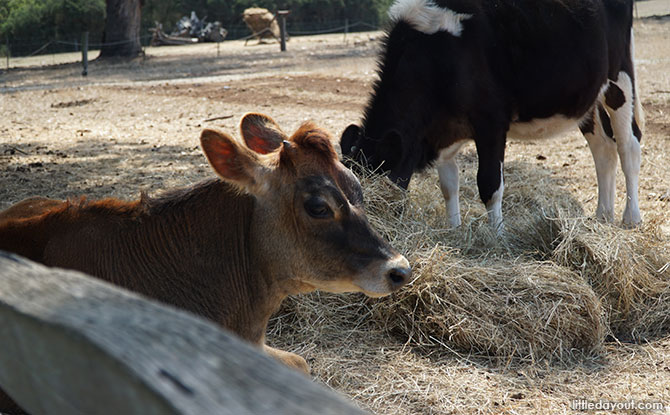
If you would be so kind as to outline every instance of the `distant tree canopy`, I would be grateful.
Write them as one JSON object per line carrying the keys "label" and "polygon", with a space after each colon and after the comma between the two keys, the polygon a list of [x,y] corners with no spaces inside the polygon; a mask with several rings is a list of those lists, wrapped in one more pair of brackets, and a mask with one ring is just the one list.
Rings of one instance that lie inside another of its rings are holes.
{"label": "distant tree canopy", "polygon": [[[229,39],[249,34],[241,19],[242,12],[248,7],[264,7],[274,13],[279,9],[287,9],[291,11],[288,21],[288,31],[328,29],[340,25],[347,19],[350,23],[361,21],[371,25],[379,25],[385,21],[387,11],[393,0],[142,0],[140,36],[149,36],[148,30],[156,22],[162,23],[166,31],[170,32],[181,17],[190,15],[190,11],[195,11],[200,18],[205,18],[210,22],[218,20],[229,30]],[[75,39],[84,31],[89,31],[91,42],[96,43],[102,41],[106,14],[106,0],[0,0],[0,46],[7,38],[13,43],[13,52],[28,53],[16,50],[16,43],[31,44],[30,48],[34,48],[36,43],[45,43],[50,40]]]}
{"label": "distant tree canopy", "polygon": [[22,39],[26,41],[33,39],[61,39],[66,35],[87,31],[97,34],[101,34],[105,18],[105,0],[0,0],[0,38],[10,37],[16,39]]}

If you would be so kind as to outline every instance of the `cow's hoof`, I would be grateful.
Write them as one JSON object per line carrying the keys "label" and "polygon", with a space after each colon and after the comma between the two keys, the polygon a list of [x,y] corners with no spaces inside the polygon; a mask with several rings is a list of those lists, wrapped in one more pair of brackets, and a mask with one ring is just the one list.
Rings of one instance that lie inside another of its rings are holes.
{"label": "cow's hoof", "polygon": [[639,228],[642,224],[642,223],[641,219],[636,221],[632,220],[628,220],[624,219],[622,222],[622,227],[626,229],[632,229]]}
{"label": "cow's hoof", "polygon": [[642,224],[642,220],[639,212],[634,212],[625,210],[623,215],[622,222],[622,226],[627,229],[637,228]]}

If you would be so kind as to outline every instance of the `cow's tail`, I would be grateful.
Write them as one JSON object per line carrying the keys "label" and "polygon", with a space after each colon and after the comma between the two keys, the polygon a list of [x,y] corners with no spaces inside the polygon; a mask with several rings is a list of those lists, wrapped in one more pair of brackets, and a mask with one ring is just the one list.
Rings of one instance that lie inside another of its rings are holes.
{"label": "cow's tail", "polygon": [[644,112],[641,101],[639,88],[638,79],[635,68],[634,49],[634,40],[633,31],[631,27],[630,46],[630,58],[632,63],[633,73],[633,89],[634,87],[633,96],[633,112],[634,118],[641,133],[644,135],[645,129],[645,117]]}
{"label": "cow's tail", "polygon": [[646,133],[645,132],[645,116],[641,101],[639,94],[639,90],[637,78],[636,77],[634,84],[635,93],[634,98],[634,117],[637,124],[642,134]]}

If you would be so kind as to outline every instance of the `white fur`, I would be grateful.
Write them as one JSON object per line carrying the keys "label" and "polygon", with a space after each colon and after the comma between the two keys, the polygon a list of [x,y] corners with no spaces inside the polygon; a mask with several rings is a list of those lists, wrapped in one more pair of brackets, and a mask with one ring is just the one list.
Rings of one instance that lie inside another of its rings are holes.
{"label": "white fur", "polygon": [[594,160],[598,186],[598,204],[596,212],[596,218],[605,222],[614,222],[614,216],[615,190],[617,159],[616,143],[603,131],[598,110],[594,111],[595,121],[594,134],[588,133],[584,135],[589,145]]}
{"label": "white fur", "polygon": [[451,227],[458,227],[461,223],[461,219],[459,203],[459,176],[458,167],[455,158],[465,141],[459,141],[441,150],[436,164],[439,177],[441,190],[445,201],[448,221]]}
{"label": "white fur", "polygon": [[473,15],[457,13],[449,9],[437,6],[432,0],[397,0],[392,6],[389,11],[389,15],[392,21],[396,22],[402,20],[406,21],[414,27],[415,29],[427,34],[433,34],[439,31],[445,31],[459,38],[463,30],[462,22]]}
{"label": "white fur", "polygon": [[502,199],[504,190],[503,163],[500,161],[500,186],[493,194],[490,200],[486,204],[489,226],[501,234],[503,230]]}
{"label": "white fur", "polygon": [[382,297],[388,295],[394,290],[389,284],[388,273],[395,268],[409,268],[409,262],[403,255],[397,254],[396,256],[383,262],[380,265],[369,268],[363,273],[356,278],[350,283],[359,288],[354,290],[348,289],[345,291],[330,291],[333,292],[340,292],[355,291],[362,292],[371,297]]}
{"label": "white fur", "polygon": [[562,115],[556,115],[551,117],[540,119],[536,119],[526,122],[511,122],[507,135],[508,138],[524,139],[538,139],[551,138],[562,133],[575,129],[578,125],[579,119],[569,118]]}
{"label": "white fur", "polygon": [[623,216],[623,223],[627,226],[633,226],[638,225],[641,221],[641,216],[639,211],[638,194],[638,185],[641,157],[641,150],[640,145],[633,133],[631,123],[633,112],[633,84],[631,78],[624,72],[620,72],[615,83],[624,93],[625,101],[621,107],[615,110],[606,106],[605,107],[611,119],[612,127],[623,172],[625,177],[627,198]]}

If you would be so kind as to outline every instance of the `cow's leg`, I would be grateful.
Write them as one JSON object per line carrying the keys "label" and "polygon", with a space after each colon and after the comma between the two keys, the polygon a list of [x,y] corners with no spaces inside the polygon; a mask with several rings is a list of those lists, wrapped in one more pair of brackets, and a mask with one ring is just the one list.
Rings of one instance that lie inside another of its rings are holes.
{"label": "cow's leg", "polygon": [[440,182],[440,186],[445,202],[448,222],[451,227],[458,227],[461,223],[461,219],[459,203],[459,176],[458,167],[455,158],[464,142],[457,142],[442,150],[439,155],[437,162],[437,169]]}
{"label": "cow's leg", "polygon": [[263,345],[263,348],[266,353],[272,357],[288,366],[308,375],[310,374],[310,368],[305,359],[300,356],[296,354],[271,347],[267,345]]}
{"label": "cow's leg", "polygon": [[[480,189],[480,195],[486,206],[488,215],[489,225],[500,233],[503,229],[502,200],[504,189],[503,166],[503,161],[498,162],[499,167],[498,171],[491,170],[491,174],[486,177],[483,181],[490,185],[490,188],[486,188],[484,193]],[[482,189],[479,183],[483,180],[479,180],[479,173],[478,176],[478,186]],[[495,192],[490,193],[490,190],[495,188]],[[496,187],[491,183],[497,183],[497,187]],[[488,198],[484,195],[490,194]]]}
{"label": "cow's leg", "polygon": [[461,223],[461,219],[459,203],[459,184],[458,167],[455,159],[453,158],[440,163],[437,167],[440,183],[440,187],[445,200],[447,217],[450,227],[458,227]]}
{"label": "cow's leg", "polygon": [[598,187],[598,203],[596,214],[596,219],[606,222],[614,222],[615,186],[617,159],[617,149],[613,134],[609,117],[607,113],[601,105],[597,103],[588,115],[584,118],[580,124],[580,128],[589,145],[595,164]]}
{"label": "cow's leg", "polygon": [[498,131],[493,130],[478,131],[476,134],[475,143],[477,148],[479,163],[477,177],[477,182],[481,200],[483,201],[486,207],[488,215],[489,225],[499,233],[503,231],[502,200],[504,188],[503,167],[504,153],[506,138],[506,128]]}
{"label": "cow's leg", "polygon": [[632,79],[627,73],[623,71],[619,73],[616,81],[611,81],[605,94],[605,106],[610,117],[617,149],[626,181],[626,203],[623,215],[623,226],[635,226],[641,223],[638,200],[638,183],[641,159],[640,139],[641,135],[637,129],[638,137],[634,134],[634,127],[637,123],[633,116],[634,102],[634,89]]}

